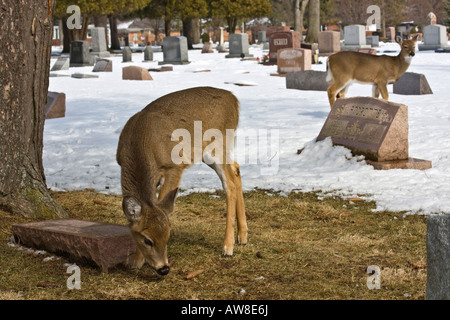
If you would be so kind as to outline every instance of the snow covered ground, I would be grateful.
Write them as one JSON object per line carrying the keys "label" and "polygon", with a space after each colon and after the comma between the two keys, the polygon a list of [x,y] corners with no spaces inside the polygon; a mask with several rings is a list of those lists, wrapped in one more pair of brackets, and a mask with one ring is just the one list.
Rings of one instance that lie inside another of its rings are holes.
{"label": "snow covered ground", "polygon": [[[248,157],[240,162],[244,191],[258,188],[279,191],[283,194],[291,192],[320,190],[325,195],[355,196],[376,201],[377,210],[405,211],[410,214],[450,213],[450,54],[418,51],[408,71],[425,74],[434,95],[406,96],[393,94],[389,85],[390,100],[409,106],[409,156],[432,161],[433,168],[425,171],[411,170],[378,171],[355,157],[345,147],[332,147],[330,140],[314,143],[330,111],[326,92],[286,89],[285,78],[269,76],[276,71],[276,66],[264,66],[254,61],[241,61],[237,59],[226,59],[222,53],[202,54],[200,50],[191,50],[189,54],[190,65],[174,66],[174,72],[152,72],[153,81],[122,81],[122,67],[132,65],[154,68],[163,57],[161,52],[154,52],[154,62],[143,63],[143,53],[134,53],[132,63],[122,63],[122,56],[113,56],[113,73],[97,73],[99,79],[76,79],[69,77],[51,77],[49,90],[66,93],[66,118],[46,120],[44,138],[44,165],[48,186],[55,190],[76,190],[92,188],[100,192],[120,194],[120,169],[115,158],[119,135],[127,120],[153,100],[171,92],[197,86],[210,86],[231,90],[241,102],[240,133],[257,133],[260,138],[276,137],[268,154],[254,143],[237,151],[237,159]],[[205,164],[197,164],[185,172],[181,184],[182,194],[221,189],[220,178]],[[349,88],[348,96],[371,96],[371,86],[355,85]],[[92,66],[57,72],[64,74],[91,73]],[[379,52],[400,49],[396,43],[382,44]],[[250,47],[250,53],[260,58],[265,54],[260,47]],[[313,65],[314,70],[325,70],[325,64]],[[253,86],[235,86],[236,82],[248,84]],[[296,150],[305,147],[301,155],[297,155]],[[257,155],[258,162],[251,161]],[[52,64],[57,60],[52,56]],[[198,72],[206,69],[211,72]]]}

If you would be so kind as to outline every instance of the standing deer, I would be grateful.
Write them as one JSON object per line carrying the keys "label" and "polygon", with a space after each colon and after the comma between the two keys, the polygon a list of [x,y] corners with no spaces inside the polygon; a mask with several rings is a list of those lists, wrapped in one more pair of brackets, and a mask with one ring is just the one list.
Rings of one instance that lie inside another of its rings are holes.
{"label": "standing deer", "polygon": [[410,65],[412,58],[415,54],[415,46],[418,38],[418,34],[410,40],[404,40],[399,36],[396,37],[396,42],[401,46],[401,50],[398,56],[391,56],[383,55],[379,56],[362,53],[346,51],[339,52],[330,56],[327,63],[327,81],[332,84],[327,89],[330,107],[334,105],[336,98],[344,98],[348,88],[353,83],[373,84],[373,96],[378,98],[380,93],[383,99],[388,100],[388,94],[387,85],[396,82],[406,71]]}
{"label": "standing deer", "polygon": [[[170,234],[169,214],[173,212],[177,192],[183,171],[192,165],[192,160],[175,164],[171,155],[177,142],[172,139],[173,132],[178,129],[186,130],[194,137],[194,122],[202,121],[202,129],[218,129],[224,136],[227,129],[234,131],[238,125],[239,115],[239,102],[233,94],[224,90],[208,87],[198,87],[171,93],[156,100],[128,120],[120,136],[117,153],[117,161],[121,167],[121,180],[123,199],[123,210],[129,222],[132,235],[136,243],[136,253],[132,267],[141,268],[146,260],[159,275],[167,275],[170,271],[167,255],[167,245]],[[225,238],[222,256],[232,256],[234,245],[234,223],[237,215],[238,233],[238,242],[244,245],[247,241],[247,227],[239,165],[231,159],[231,150],[223,140],[223,150],[227,151],[222,155],[203,154],[208,143],[202,140],[201,147],[204,161],[218,174],[226,193],[227,209]],[[183,158],[194,159],[194,152],[200,148],[191,141],[191,154],[182,154]],[[159,195],[155,196],[159,185]],[[216,160],[211,162],[211,157]]]}

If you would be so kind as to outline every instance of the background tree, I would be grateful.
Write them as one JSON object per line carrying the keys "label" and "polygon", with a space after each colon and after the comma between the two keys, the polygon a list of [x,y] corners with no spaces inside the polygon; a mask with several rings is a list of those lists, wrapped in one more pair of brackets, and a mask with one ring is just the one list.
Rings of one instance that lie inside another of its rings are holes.
{"label": "background tree", "polygon": [[182,22],[183,26],[183,35],[187,37],[188,43],[188,49],[192,49],[194,43],[200,43],[200,24],[199,19],[207,16],[209,11],[208,10],[208,4],[206,0],[178,0],[175,7],[175,12],[180,18]]}
{"label": "background tree", "polygon": [[211,0],[212,15],[215,17],[219,17],[225,19],[227,22],[230,33],[235,33],[237,25],[240,21],[244,19],[264,17],[271,13],[271,4],[269,0]]}
{"label": "background tree", "polygon": [[318,41],[318,37],[320,30],[320,0],[310,0],[309,2],[308,21],[308,29],[307,34],[305,40],[305,42],[310,43],[317,43]]}
{"label": "background tree", "polygon": [[0,103],[0,208],[11,213],[36,218],[48,218],[63,217],[67,215],[63,209],[52,198],[46,186],[42,157],[43,147],[44,116],[48,90],[53,22],[52,14],[55,1],[31,1],[24,5],[22,1],[10,0],[2,0],[2,7],[8,10],[0,10]]}
{"label": "background tree", "polygon": [[309,0],[293,0],[294,21],[294,31],[297,31],[301,33],[299,34],[303,34],[304,20],[304,15],[307,7],[309,3]]}

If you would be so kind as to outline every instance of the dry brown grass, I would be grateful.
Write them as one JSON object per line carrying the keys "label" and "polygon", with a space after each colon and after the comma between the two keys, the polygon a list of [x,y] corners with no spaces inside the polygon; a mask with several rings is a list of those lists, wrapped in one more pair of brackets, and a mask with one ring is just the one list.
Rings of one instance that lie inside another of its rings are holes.
{"label": "dry brown grass", "polygon": [[[424,299],[426,282],[426,249],[425,245],[426,219],[419,216],[408,216],[403,220],[401,213],[387,212],[372,212],[374,203],[358,202],[351,204],[346,199],[326,198],[320,201],[314,193],[294,193],[287,197],[268,195],[263,191],[245,193],[249,230],[249,243],[245,246],[236,246],[233,258],[220,258],[225,228],[225,199],[223,193],[216,193],[220,198],[213,197],[209,194],[194,194],[178,198],[175,213],[171,216],[172,232],[168,251],[174,264],[169,275],[164,278],[159,277],[147,266],[137,272],[118,267],[109,273],[103,273],[96,267],[81,264],[82,290],[67,290],[66,258],[43,262],[43,257],[25,253],[9,247],[6,242],[11,235],[11,225],[29,220],[0,211],[0,280],[0,299],[227,299],[236,300],[261,299],[273,300],[324,299]],[[82,192],[55,193],[53,197],[75,218],[121,224],[127,224],[121,209],[121,197],[86,191]],[[381,267],[381,290],[369,290],[366,285],[367,277],[366,270],[371,264]],[[185,279],[187,273],[203,268],[203,273],[190,280]],[[237,294],[242,289],[246,290],[244,294]]]}

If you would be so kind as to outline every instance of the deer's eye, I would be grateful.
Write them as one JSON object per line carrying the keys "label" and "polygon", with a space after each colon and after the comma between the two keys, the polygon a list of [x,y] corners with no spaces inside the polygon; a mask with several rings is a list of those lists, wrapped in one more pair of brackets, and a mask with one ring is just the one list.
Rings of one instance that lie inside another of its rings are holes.
{"label": "deer's eye", "polygon": [[148,238],[144,238],[144,243],[149,246],[152,247],[153,246],[153,242],[149,239]]}

